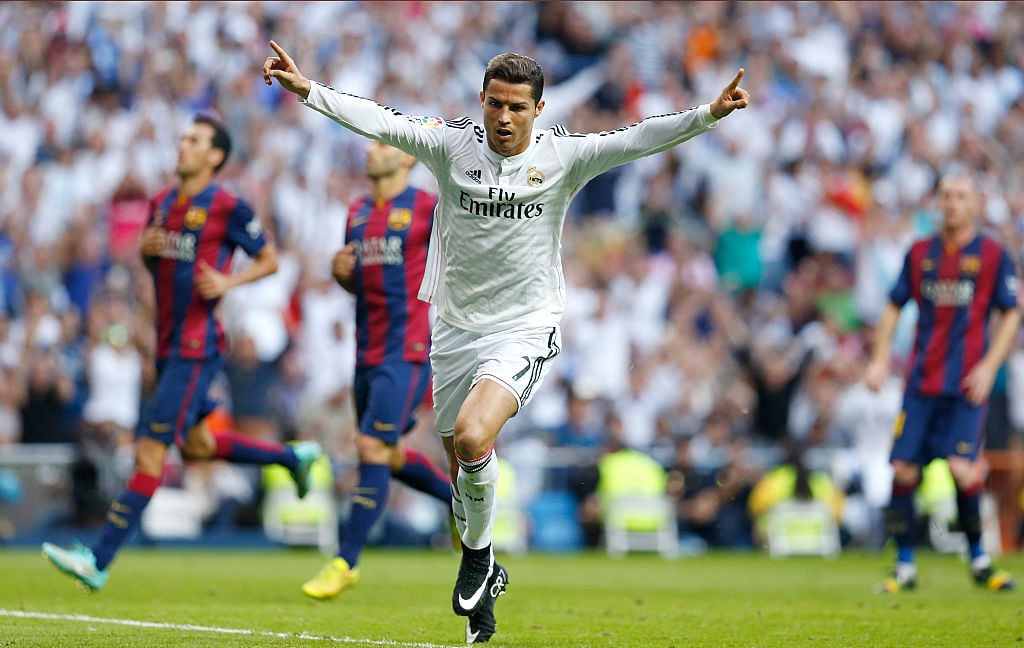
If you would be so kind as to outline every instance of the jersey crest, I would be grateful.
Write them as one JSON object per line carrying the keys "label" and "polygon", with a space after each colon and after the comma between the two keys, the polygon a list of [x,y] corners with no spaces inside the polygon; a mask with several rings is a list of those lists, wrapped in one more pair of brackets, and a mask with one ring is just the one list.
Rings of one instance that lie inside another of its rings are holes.
{"label": "jersey crest", "polygon": [[964,255],[960,261],[960,271],[965,274],[975,275],[979,272],[981,263],[980,258],[976,255]]}
{"label": "jersey crest", "polygon": [[534,166],[527,171],[527,182],[530,187],[539,187],[544,183],[545,179],[544,173]]}
{"label": "jersey crest", "polygon": [[197,230],[203,227],[206,222],[208,214],[207,210],[201,207],[191,206],[187,211],[184,217],[184,227],[191,230]]}
{"label": "jersey crest", "polygon": [[394,231],[401,231],[407,229],[411,223],[412,219],[412,210],[407,208],[394,208],[389,213],[387,221],[388,228]]}

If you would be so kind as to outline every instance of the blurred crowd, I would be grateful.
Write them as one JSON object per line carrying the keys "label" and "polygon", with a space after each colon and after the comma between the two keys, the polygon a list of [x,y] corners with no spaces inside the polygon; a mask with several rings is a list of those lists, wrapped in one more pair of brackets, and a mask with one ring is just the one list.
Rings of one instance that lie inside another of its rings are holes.
{"label": "blurred crowd", "polygon": [[[1024,226],[1024,4],[1004,2],[772,2],[144,2],[13,2],[0,8],[0,444],[76,443],[98,468],[98,496],[121,485],[140,404],[153,385],[152,289],[135,247],[151,193],[173,178],[178,136],[197,111],[222,117],[234,136],[234,153],[219,180],[250,200],[282,249],[277,274],[229,293],[221,308],[232,346],[220,389],[230,426],[262,438],[318,438],[331,452],[341,481],[354,461],[349,387],[354,362],[352,300],[329,279],[330,256],[342,244],[348,203],[364,190],[365,141],[263,82],[259,71],[273,38],[291,52],[306,76],[412,114],[478,117],[480,78],[490,56],[511,49],[537,58],[548,79],[540,128],[562,123],[577,133],[603,130],[710,101],[741,66],[755,103],[722,126],[678,147],[612,171],[585,186],[571,209],[563,249],[568,289],[562,353],[544,389],[502,432],[499,451],[515,468],[522,502],[556,490],[574,494],[583,517],[596,488],[594,466],[609,448],[628,447],[652,456],[666,472],[682,532],[713,546],[744,547],[754,542],[748,494],[770,469],[790,459],[824,473],[845,496],[843,524],[853,542],[878,541],[878,512],[889,496],[888,444],[902,389],[898,375],[877,395],[859,382],[872,329],[912,238],[935,231],[935,181],[954,167],[976,172],[987,196],[983,226],[1020,254]],[[989,418],[990,447],[1012,447],[1024,423],[1024,359],[1018,351],[1000,375]],[[442,458],[425,405],[413,443]],[[897,362],[909,349],[915,315],[908,309],[897,336]],[[421,165],[412,180],[430,190],[434,181]]]}

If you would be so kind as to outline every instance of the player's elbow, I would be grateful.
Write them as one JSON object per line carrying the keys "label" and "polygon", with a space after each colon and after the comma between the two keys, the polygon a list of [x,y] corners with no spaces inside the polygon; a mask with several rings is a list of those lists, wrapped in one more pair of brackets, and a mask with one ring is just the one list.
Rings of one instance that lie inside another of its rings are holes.
{"label": "player's elbow", "polygon": [[1024,304],[1020,304],[1006,311],[1005,315],[1009,317],[1011,322],[1019,327],[1024,317]]}
{"label": "player's elbow", "polygon": [[279,267],[279,256],[276,247],[272,244],[268,243],[258,255],[257,260],[264,272],[260,273],[264,276],[275,273]]}

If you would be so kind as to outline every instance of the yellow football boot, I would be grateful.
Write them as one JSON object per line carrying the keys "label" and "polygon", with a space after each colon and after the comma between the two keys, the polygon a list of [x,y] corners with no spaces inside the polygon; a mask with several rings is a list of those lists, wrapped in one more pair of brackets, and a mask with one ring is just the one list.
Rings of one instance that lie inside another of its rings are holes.
{"label": "yellow football boot", "polygon": [[350,568],[346,560],[340,557],[336,557],[329,562],[313,577],[302,586],[303,593],[310,597],[321,600],[329,599],[354,586],[358,582],[359,568]]}
{"label": "yellow football boot", "polygon": [[1015,585],[1015,581],[1009,572],[995,569],[990,566],[988,567],[974,571],[972,575],[977,585],[985,587],[992,592],[1001,591],[1009,591],[1014,589]]}

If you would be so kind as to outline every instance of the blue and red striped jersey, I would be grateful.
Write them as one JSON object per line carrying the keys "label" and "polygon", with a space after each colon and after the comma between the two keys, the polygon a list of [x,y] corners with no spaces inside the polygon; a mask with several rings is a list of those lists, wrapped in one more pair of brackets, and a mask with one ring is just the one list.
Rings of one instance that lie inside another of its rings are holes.
{"label": "blue and red striped jersey", "polygon": [[890,294],[890,301],[900,307],[913,298],[919,309],[916,336],[906,374],[907,389],[928,396],[952,396],[962,394],[961,381],[986,352],[989,343],[988,326],[993,310],[1016,309],[1018,280],[1015,263],[999,242],[979,234],[962,248],[945,247],[939,235],[916,241],[906,254],[902,271]]}
{"label": "blue and red striped jersey", "polygon": [[194,280],[199,272],[199,261],[204,261],[211,267],[223,273],[230,273],[233,254],[238,246],[251,256],[260,252],[267,243],[262,226],[249,204],[216,184],[210,184],[198,194],[191,196],[181,194],[176,186],[169,186],[158,192],[150,202],[149,224],[161,226],[166,232],[164,248],[158,258],[150,260],[149,267],[154,279],[156,300],[157,358],[210,359],[225,352],[226,342],[222,327],[214,312],[219,299],[205,300],[195,290]]}
{"label": "blue and red striped jersey", "polygon": [[417,295],[425,270],[427,252],[437,197],[420,189],[410,187],[389,201],[376,202],[370,195],[351,203],[346,231],[346,240],[355,244],[356,263],[353,280],[357,302],[356,317],[357,367],[374,366],[392,360],[426,362],[429,354],[429,304],[418,299]]}

